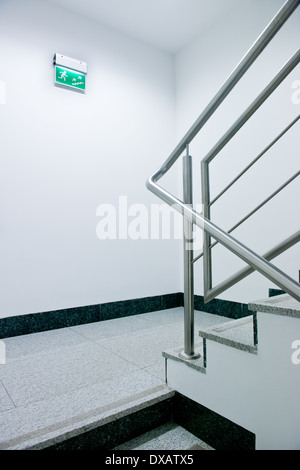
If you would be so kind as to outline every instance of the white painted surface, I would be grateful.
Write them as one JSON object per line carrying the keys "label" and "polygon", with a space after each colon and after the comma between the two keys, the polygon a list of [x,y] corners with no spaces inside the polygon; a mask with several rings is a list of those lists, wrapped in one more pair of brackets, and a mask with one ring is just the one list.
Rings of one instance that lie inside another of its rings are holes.
{"label": "white painted surface", "polygon": [[[50,3],[33,0],[2,0],[0,7],[0,48],[3,71],[1,79],[5,85],[5,106],[1,106],[1,170],[0,224],[1,285],[0,316],[13,315],[182,291],[182,242],[175,240],[98,240],[96,232],[99,204],[112,204],[118,212],[120,197],[126,196],[129,206],[141,204],[147,207],[161,202],[145,189],[145,181],[168,156],[179,140],[280,6],[282,2],[250,2],[229,14],[209,29],[203,29],[200,37],[175,57]],[[217,209],[213,216],[222,227],[227,228],[298,168],[297,151],[297,129],[293,129],[288,147],[281,143],[273,157],[281,161],[260,168],[262,177],[258,182],[254,176],[238,187]],[[294,182],[280,204],[277,199],[267,207],[273,215],[274,225],[269,224],[265,209],[253,222],[270,229],[261,241],[250,224],[236,234],[241,240],[261,253],[298,228],[293,206],[286,208],[285,199],[299,199],[299,185]],[[87,90],[85,95],[54,87],[52,57],[58,51],[88,63]],[[243,146],[243,150],[228,151],[224,160],[211,170],[215,193],[233,173],[275,133],[269,129],[251,138],[251,145]],[[269,76],[265,66],[271,62],[273,70],[277,70],[277,62],[288,57],[287,49],[299,36],[299,11],[289,30],[276,42],[269,56],[260,60],[258,70],[264,84]],[[292,100],[296,91],[289,78],[280,94],[280,106],[273,105],[260,117],[263,122],[269,114],[275,117],[277,131],[298,112],[298,100]],[[256,273],[221,297],[243,302],[265,296],[269,283]],[[199,159],[227,126],[229,118],[221,114],[190,151],[199,158],[193,162],[196,171]],[[230,110],[230,121],[260,87],[253,73],[223,112]],[[215,282],[220,281],[242,264],[219,247],[220,257],[214,266]],[[181,163],[179,162],[161,184],[179,196],[181,191]],[[278,260],[279,265],[295,278],[298,269],[299,247]],[[201,262],[196,265],[196,294],[202,294]],[[195,205],[199,202],[200,186],[195,179]],[[245,187],[255,188],[254,194],[241,196]],[[112,13],[106,2],[101,2],[108,16]],[[212,14],[217,3],[210,4]],[[155,4],[150,9],[155,17]],[[229,212],[230,220],[223,218]]]}
{"label": "white painted surface", "polygon": [[0,80],[0,104],[6,104],[6,85],[4,81],[2,80]]}
{"label": "white painted surface", "polygon": [[[0,179],[0,235],[1,283],[0,316],[23,314],[162,294],[179,291],[179,273],[180,241],[158,240],[99,240],[95,234],[99,218],[96,214],[98,206],[104,203],[113,204],[118,212],[119,196],[127,196],[128,205],[139,203],[150,209],[151,203],[160,203],[145,187],[146,180],[174,146],[174,106],[173,65],[171,56],[45,2],[30,0],[3,0],[0,5],[0,32],[1,78],[6,84],[7,102],[0,109],[1,128],[0,133],[1,174]],[[86,61],[88,65],[87,90],[85,95],[54,86],[53,54],[58,51],[76,59]]]}
{"label": "white painted surface", "polygon": [[46,0],[65,8],[70,9],[80,14],[124,33],[138,40],[170,53],[175,53],[192,41],[199,35],[199,31],[209,28],[215,21],[223,16],[225,12],[231,11],[238,4],[245,3],[249,0],[212,0],[208,2],[203,0],[107,0]]}

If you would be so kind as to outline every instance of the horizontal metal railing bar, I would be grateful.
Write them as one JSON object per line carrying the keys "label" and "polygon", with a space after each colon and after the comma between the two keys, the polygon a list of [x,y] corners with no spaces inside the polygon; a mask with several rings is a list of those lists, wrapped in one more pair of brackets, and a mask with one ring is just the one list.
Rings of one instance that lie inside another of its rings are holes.
{"label": "horizontal metal railing bar", "polygon": [[231,91],[238,82],[265,48],[298,6],[300,2],[300,0],[287,0],[282,7],[266,27],[244,56],[217,93],[176,147],[168,158],[152,177],[152,181],[158,181],[173,165],[188,145],[194,138]]}
{"label": "horizontal metal railing bar", "polygon": [[210,163],[233,137],[242,127],[276,89],[289,74],[298,64],[300,61],[300,49],[298,49],[293,55],[286,63],[258,96],[223,136],[203,159],[202,162]]}
{"label": "horizontal metal railing bar", "polygon": [[[204,297],[205,302],[208,302],[246,277],[255,271],[251,266],[247,266],[208,291]],[[300,230],[271,249],[266,253],[262,256],[268,261],[270,261],[284,252],[296,244],[300,241]]]}
{"label": "horizontal metal railing bar", "polygon": [[249,163],[231,182],[211,201],[209,205],[211,206],[223,195],[246,173],[264,154],[268,152],[268,150],[278,142],[297,122],[300,118],[300,114],[277,136],[277,137],[273,139],[271,143],[262,151],[260,152],[258,156]]}
{"label": "horizontal metal railing bar", "polygon": [[300,170],[297,172],[278,188],[270,195],[263,201],[251,211],[237,223],[227,232],[230,233],[236,229],[253,215],[266,204],[272,199],[287,186],[295,179],[300,175]]}
{"label": "horizontal metal railing bar", "polygon": [[[168,158],[156,172],[147,180],[146,187],[161,199],[183,215],[186,219],[202,229],[217,241],[253,268],[259,272],[297,300],[300,301],[300,286],[291,278],[275,266],[262,257],[257,254],[197,212],[177,198],[159,186],[157,182],[172,166],[177,160],[187,146],[193,139],[253,63],[265,48],[300,3],[300,0],[288,0],[271,21],[228,78],[218,92],[206,107],[202,113]],[[294,60],[296,65],[299,61],[296,53],[284,68],[284,74],[292,66],[291,60]]]}
{"label": "horizontal metal railing bar", "polygon": [[278,286],[297,300],[300,301],[300,285],[278,268],[234,238],[209,220],[205,218],[190,207],[158,185],[151,177],[147,182],[147,188],[169,205],[179,212],[191,222],[207,232],[211,237],[215,239],[233,253]]}
{"label": "horizontal metal railing bar", "polygon": [[[300,170],[297,172],[278,188],[269,196],[262,202],[251,211],[232,227],[227,231],[227,233],[231,233],[242,224],[247,220],[262,207],[267,203],[273,198],[287,186],[296,178],[300,175]],[[192,260],[192,263],[194,263],[200,259],[203,255],[203,252],[196,257]],[[217,245],[218,243],[216,240],[215,242],[211,244],[209,248],[211,249]]]}

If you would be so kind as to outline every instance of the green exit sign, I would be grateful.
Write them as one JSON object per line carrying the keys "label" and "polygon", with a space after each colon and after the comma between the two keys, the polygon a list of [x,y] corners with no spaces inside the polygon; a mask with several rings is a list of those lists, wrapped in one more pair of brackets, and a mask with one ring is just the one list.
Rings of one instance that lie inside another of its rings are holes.
{"label": "green exit sign", "polygon": [[74,70],[56,65],[55,68],[55,82],[60,85],[77,89],[83,91],[85,91],[86,87],[86,78],[85,74]]}

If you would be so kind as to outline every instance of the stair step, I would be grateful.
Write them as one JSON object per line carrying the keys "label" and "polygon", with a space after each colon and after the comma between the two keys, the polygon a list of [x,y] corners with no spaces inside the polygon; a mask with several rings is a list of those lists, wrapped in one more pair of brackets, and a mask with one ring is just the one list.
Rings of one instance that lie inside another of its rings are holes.
{"label": "stair step", "polygon": [[256,322],[253,314],[240,319],[234,320],[207,328],[199,330],[199,336],[203,338],[215,341],[229,346],[255,354],[257,353],[256,340]]}
{"label": "stair step", "polygon": [[172,422],[169,422],[150,431],[143,434],[142,435],[114,448],[113,450],[121,451],[124,450],[177,450],[214,450],[214,449],[180,426]]}
{"label": "stair step", "polygon": [[175,392],[158,380],[142,371],[138,371],[126,376],[109,380],[99,383],[55,397],[12,409],[2,413],[0,445],[0,450],[39,450],[43,449],[54,450],[107,450],[148,430],[158,426],[170,420],[172,415],[172,399]]}
{"label": "stair step", "polygon": [[255,301],[248,304],[248,309],[257,312],[264,312],[274,314],[287,316],[291,316],[296,318],[300,318],[300,302],[293,298],[287,294],[282,295],[278,295],[271,298],[260,300]]}

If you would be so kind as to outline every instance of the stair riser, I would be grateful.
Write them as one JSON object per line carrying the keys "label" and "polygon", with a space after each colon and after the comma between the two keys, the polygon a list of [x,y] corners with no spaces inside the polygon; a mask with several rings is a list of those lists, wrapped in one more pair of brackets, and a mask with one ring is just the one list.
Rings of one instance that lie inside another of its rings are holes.
{"label": "stair riser", "polygon": [[153,405],[120,418],[74,437],[62,441],[61,443],[47,447],[43,450],[109,450],[152,429],[168,422],[173,419],[173,407],[172,398],[169,398]]}

